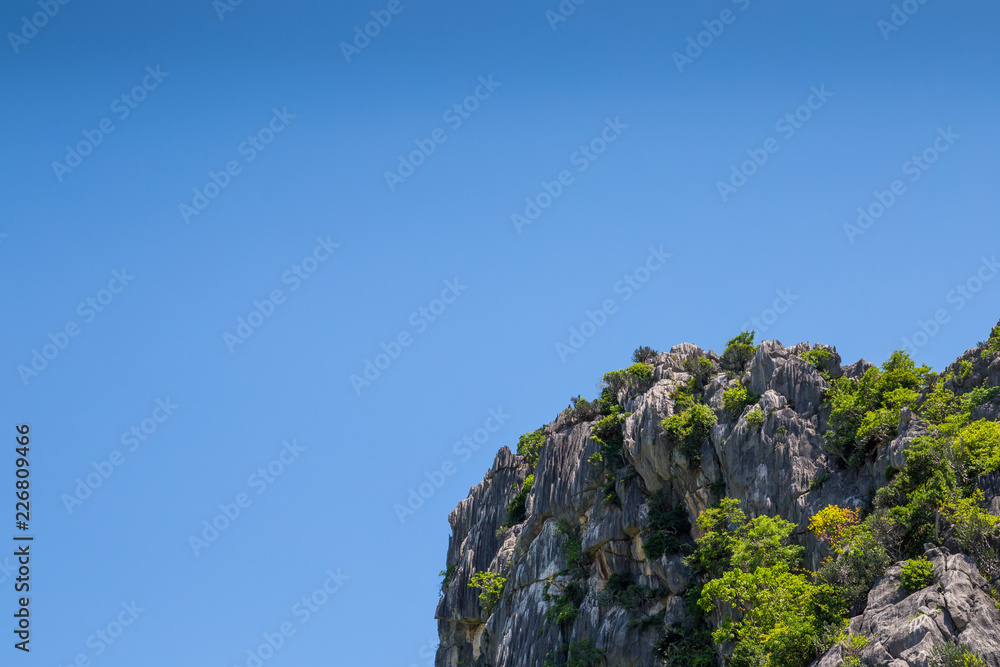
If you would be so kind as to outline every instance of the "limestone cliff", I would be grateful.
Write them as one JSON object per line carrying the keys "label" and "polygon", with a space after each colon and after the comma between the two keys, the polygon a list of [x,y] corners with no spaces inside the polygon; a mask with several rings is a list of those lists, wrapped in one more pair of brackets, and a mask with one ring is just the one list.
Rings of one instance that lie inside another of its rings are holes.
{"label": "limestone cliff", "polygon": [[[719,356],[686,343],[651,358],[652,376],[639,386],[619,387],[617,397],[627,415],[622,422],[623,463],[607,480],[604,464],[596,459],[602,445],[591,437],[596,418],[582,421],[569,410],[544,427],[545,443],[534,468],[506,447],[499,452],[491,470],[449,516],[452,532],[447,555],[448,574],[436,613],[440,637],[436,666],[540,667],[544,665],[587,664],[627,667],[662,665],[657,645],[666,634],[692,631],[692,610],[685,596],[695,575],[680,555],[646,558],[644,546],[651,536],[650,508],[654,495],[683,510],[691,527],[687,543],[698,537],[697,516],[724,497],[739,499],[747,516],[779,516],[797,525],[792,538],[804,548],[804,567],[814,571],[832,552],[807,528],[811,517],[829,504],[871,510],[874,494],[905,461],[904,451],[930,427],[914,410],[901,409],[896,431],[860,464],[847,466],[830,452],[824,440],[831,409],[824,399],[831,382],[838,377],[860,377],[872,365],[862,360],[844,367],[835,348],[764,341],[740,373],[722,372]],[[1000,612],[992,595],[1000,582],[984,580],[973,559],[942,539],[925,547],[937,570],[936,585],[908,596],[899,583],[900,563],[890,566],[862,602],[849,611],[851,630],[868,638],[858,663],[837,646],[819,651],[815,662],[824,667],[853,663],[883,667],[926,667],[934,644],[960,640],[990,667],[1000,667]],[[714,410],[717,418],[697,457],[670,443],[660,423],[676,412],[677,390],[690,385],[700,357],[712,362],[699,387],[700,400]],[[981,347],[969,351],[948,369],[967,361],[962,373],[942,374],[949,388],[960,394],[964,388],[1000,385],[1000,355],[984,355]],[[470,581],[476,572],[502,573],[507,580],[497,605],[486,611]],[[737,416],[723,408],[723,392],[740,383],[760,398]],[[507,527],[509,505],[527,476],[534,475],[523,521]],[[633,583],[645,594],[626,603],[606,590],[611,575]],[[1000,515],[1000,472],[981,479],[986,507]],[[595,662],[573,661],[566,648],[586,641],[601,652]],[[976,407],[976,418],[1000,418],[1000,396]],[[569,620],[554,619],[553,606],[571,596],[576,609]],[[809,363],[801,354],[812,349],[830,350],[821,363]],[[716,664],[726,665],[732,647],[717,646]],[[750,413],[763,411],[763,424],[751,423]]]}

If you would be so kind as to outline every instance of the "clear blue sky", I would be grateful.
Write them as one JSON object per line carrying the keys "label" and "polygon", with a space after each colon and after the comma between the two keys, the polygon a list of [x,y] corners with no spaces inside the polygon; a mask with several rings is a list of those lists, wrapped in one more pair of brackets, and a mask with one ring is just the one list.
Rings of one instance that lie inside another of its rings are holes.
{"label": "clear blue sky", "polygon": [[[894,31],[889,0],[804,6],[795,2],[617,3],[589,0],[558,21],[558,1],[480,3],[245,1],[236,6],[199,2],[52,2],[45,17],[35,1],[11,0],[0,11],[4,135],[2,171],[2,412],[7,444],[0,465],[5,541],[13,534],[13,424],[28,422],[32,430],[32,653],[16,657],[6,630],[0,664],[70,665],[81,654],[95,666],[246,665],[265,634],[295,629],[265,665],[425,665],[449,533],[447,515],[490,466],[497,449],[553,418],[574,393],[592,396],[603,372],[624,366],[639,344],[664,349],[686,340],[717,351],[752,317],[771,323],[757,337],[836,344],[845,359],[881,361],[937,314],[914,357],[939,368],[986,335],[996,320],[1000,281],[981,262],[997,254],[998,7],[980,2],[929,0]],[[250,505],[196,556],[189,539],[239,496]],[[446,480],[404,524],[393,509],[429,476]],[[350,578],[306,619],[298,603],[323,587],[328,571]],[[95,466],[113,473],[70,513],[66,499]],[[344,49],[374,12],[386,23],[362,50]],[[116,633],[133,600],[144,611],[108,646],[96,631]],[[10,577],[0,583],[0,610],[13,612],[15,597]],[[561,359],[557,344],[571,345],[571,326],[593,334]],[[855,231],[859,207],[880,213],[877,192],[890,206]],[[368,360],[384,367],[370,385],[360,384]],[[237,343],[238,317],[261,325]],[[590,310],[603,326],[582,328]],[[479,450],[454,443],[479,436]]]}

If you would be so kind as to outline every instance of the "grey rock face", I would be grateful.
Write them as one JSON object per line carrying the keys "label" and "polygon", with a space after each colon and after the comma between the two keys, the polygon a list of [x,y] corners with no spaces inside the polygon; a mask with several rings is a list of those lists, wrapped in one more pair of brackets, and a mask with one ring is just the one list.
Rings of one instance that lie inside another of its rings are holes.
{"label": "grey rock face", "polygon": [[[437,609],[441,642],[436,667],[541,667],[550,653],[557,655],[570,643],[588,639],[606,652],[606,667],[657,666],[654,647],[669,626],[691,627],[691,616],[683,597],[692,583],[692,574],[678,555],[649,560],[644,546],[650,537],[648,497],[657,492],[684,509],[697,537],[696,517],[722,495],[738,498],[748,516],[778,515],[798,525],[794,538],[806,548],[806,565],[815,569],[829,553],[806,529],[811,516],[828,505],[868,507],[874,491],[884,483],[886,467],[903,467],[903,452],[928,426],[908,413],[902,414],[896,439],[879,451],[876,461],[857,470],[841,470],[822,446],[828,411],[822,403],[828,380],[800,356],[812,346],[783,347],[778,341],[765,341],[742,377],[729,377],[718,369],[718,356],[686,343],[656,357],[651,386],[634,396],[619,396],[629,415],[624,423],[624,452],[628,465],[613,482],[617,502],[605,499],[603,465],[587,462],[601,447],[590,436],[591,423],[573,423],[563,414],[546,428],[547,437],[538,466],[532,472],[521,458],[502,448],[485,480],[452,512],[447,564],[455,568],[448,588]],[[993,667],[1000,667],[1000,616],[970,558],[940,550],[930,553],[938,572],[936,585],[908,596],[899,584],[900,566],[891,567],[869,594],[868,607],[851,625],[872,638],[862,657],[863,664],[884,667],[924,667],[933,646],[949,639],[965,642]],[[719,418],[696,463],[668,443],[659,422],[675,413],[674,392],[691,379],[683,364],[702,355],[715,362],[716,373],[706,383],[703,396]],[[723,394],[739,381],[760,397],[757,406],[767,417],[760,428],[746,421],[750,406],[734,419],[723,410]],[[501,572],[508,581],[499,604],[487,616],[469,582],[475,571]],[[530,472],[536,475],[524,523],[501,531],[515,488]],[[645,598],[626,607],[604,590],[612,574],[646,588]],[[583,599],[575,617],[560,621],[545,618],[565,591],[580,591]],[[843,368],[834,348],[832,358],[822,369],[831,377],[858,377],[873,366],[862,360]],[[1000,363],[976,358],[972,379],[1000,378]],[[1000,512],[1000,475],[982,482],[988,504]],[[844,658],[836,646],[818,660],[817,667],[838,667]],[[570,568],[569,555],[576,548],[583,553],[582,568]]]}
{"label": "grey rock face", "polygon": [[[867,611],[851,620],[852,628],[869,638],[870,643],[861,655],[862,664],[875,667],[927,667],[934,647],[947,641],[964,643],[991,667],[1000,667],[1000,613],[986,591],[987,583],[980,575],[973,560],[968,555],[952,554],[943,547],[927,550],[924,556],[933,560],[935,569],[935,585],[907,595],[900,581],[901,563],[890,568],[869,593]],[[839,664],[840,648],[835,646],[816,663],[815,667]]]}

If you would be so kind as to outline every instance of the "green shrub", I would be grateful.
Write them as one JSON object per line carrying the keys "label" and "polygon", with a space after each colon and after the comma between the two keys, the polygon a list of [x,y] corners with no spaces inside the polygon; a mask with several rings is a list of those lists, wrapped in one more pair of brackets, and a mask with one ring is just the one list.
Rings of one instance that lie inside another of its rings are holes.
{"label": "green shrub", "polygon": [[605,476],[605,481],[602,487],[602,499],[605,504],[621,507],[621,500],[617,493],[617,477],[614,472],[608,471]]}
{"label": "green shrub", "polygon": [[656,645],[656,653],[662,659],[664,667],[715,667],[718,659],[718,653],[710,632],[706,627],[702,626],[694,630],[678,628],[671,628],[664,637],[660,639]]}
{"label": "green shrub", "polygon": [[813,584],[807,575],[791,571],[785,562],[769,567],[759,567],[749,572],[739,568],[727,571],[724,575],[705,584],[699,603],[705,614],[727,604],[738,612],[737,620],[725,617],[713,637],[715,643],[734,642],[731,664],[735,667],[762,667],[767,666],[806,667],[817,654],[816,646],[821,644],[828,626],[839,623],[846,609],[836,588],[825,584]]}
{"label": "green shrub", "polygon": [[698,516],[697,523],[703,534],[696,542],[695,552],[686,559],[687,564],[709,578],[715,578],[732,567],[739,567],[750,570],[760,567],[769,567],[783,563],[791,567],[801,562],[803,547],[788,543],[789,539],[796,525],[777,517],[760,516],[748,521],[737,499],[723,498],[717,507],[706,509]]}
{"label": "green shrub", "polygon": [[590,437],[601,445],[600,457],[595,457],[592,463],[604,461],[607,470],[615,470],[625,464],[623,449],[624,444],[623,427],[628,414],[624,412],[620,406],[616,404],[611,408],[611,412],[603,417],[593,425]]}
{"label": "green shrub", "polygon": [[604,589],[606,596],[612,603],[620,606],[628,611],[635,611],[639,609],[647,602],[661,596],[661,591],[652,589],[645,586],[634,583],[629,575],[614,573],[609,578]]}
{"label": "green shrub", "polygon": [[745,420],[748,425],[759,430],[764,424],[766,420],[766,416],[763,410],[759,407],[755,407],[747,413]]}
{"label": "green shrub", "polygon": [[632,359],[633,362],[639,364],[650,364],[655,360],[659,353],[653,348],[646,346],[641,346],[633,352]]}
{"label": "green shrub", "polygon": [[567,662],[559,662],[559,651],[552,651],[545,659],[544,667],[597,667],[606,656],[605,651],[595,646],[590,638],[576,641],[568,645],[564,645],[563,650],[567,655]]}
{"label": "green shrub", "polygon": [[813,478],[810,483],[810,487],[809,487],[811,491],[815,490],[821,487],[823,483],[827,481],[829,477],[829,473],[826,471],[822,471]]}
{"label": "green shrub", "polygon": [[984,344],[985,348],[982,353],[985,355],[991,355],[1000,353],[1000,324],[992,329],[991,334],[987,342]]}
{"label": "green shrub", "polygon": [[484,611],[489,614],[499,601],[503,592],[506,582],[506,578],[497,573],[488,572],[478,572],[473,575],[469,584],[469,587],[480,589],[479,598]]}
{"label": "green shrub", "polygon": [[665,555],[674,555],[684,552],[689,545],[685,540],[690,533],[691,527],[686,511],[683,505],[672,506],[665,491],[661,490],[652,496],[649,503],[650,534],[643,544],[644,552],[648,560],[656,560]]}
{"label": "green shrub", "polygon": [[527,476],[521,485],[518,493],[510,502],[507,507],[508,515],[504,527],[508,528],[524,521],[526,517],[526,503],[527,497],[533,486],[534,474]]}
{"label": "green shrub", "polygon": [[695,466],[700,464],[701,447],[718,421],[714,412],[710,407],[697,403],[680,414],[676,414],[661,421],[661,425],[670,444],[674,446]]}
{"label": "green shrub", "polygon": [[579,613],[579,608],[586,596],[586,590],[582,584],[576,581],[570,581],[564,585],[562,594],[556,598],[552,598],[546,595],[546,599],[555,603],[545,613],[544,617],[546,626],[554,622],[566,622],[574,620]]}
{"label": "green shrub", "polygon": [[570,399],[570,405],[563,412],[571,422],[575,423],[594,420],[602,415],[602,407],[600,399],[593,401],[589,401],[579,396]]}
{"label": "green shrub", "polygon": [[950,528],[950,536],[958,545],[962,551],[972,556],[976,561],[982,574],[988,579],[994,579],[1000,575],[1000,516],[994,516],[984,509],[985,498],[981,490],[977,488],[966,497],[956,494],[947,500],[941,509],[941,514]]}
{"label": "green shrub", "polygon": [[735,499],[723,499],[718,507],[704,510],[697,521],[704,534],[697,540],[695,553],[687,561],[707,578],[698,596],[698,607],[705,615],[727,607],[735,612],[733,616],[726,614],[712,638],[716,643],[733,642],[732,667],[762,667],[766,666],[803,667],[815,657],[818,646],[826,640],[828,626],[839,625],[846,608],[837,589],[829,584],[816,584],[800,569],[803,549],[790,543],[790,537],[796,525],[777,517],[761,516],[748,521]]}
{"label": "green shrub", "polygon": [[861,667],[861,662],[860,658],[863,651],[870,643],[870,639],[864,635],[852,634],[849,629],[845,629],[837,638],[835,643],[840,645],[843,658],[842,667]]}
{"label": "green shrub", "polygon": [[746,387],[739,383],[723,392],[723,407],[730,419],[736,420],[743,412],[746,406],[754,404],[759,400],[759,396],[750,392]]}
{"label": "green shrub", "polygon": [[628,624],[629,628],[640,632],[649,629],[663,625],[666,612],[665,608],[656,613],[638,619],[630,620]]}
{"label": "green shrub", "polygon": [[845,463],[854,467],[860,465],[874,448],[895,436],[900,409],[913,405],[919,396],[917,392],[930,370],[927,366],[917,367],[905,352],[895,351],[881,368],[871,368],[860,378],[839,378],[833,381],[824,401],[831,410],[828,430],[824,435],[827,449]]}
{"label": "green shrub", "polygon": [[442,598],[447,592],[453,576],[457,568],[455,564],[447,565],[447,569],[440,571],[438,576],[442,577],[442,580],[440,588],[440,594]]}
{"label": "green shrub", "polygon": [[821,374],[828,382],[831,378],[830,373],[825,368],[826,364],[833,358],[833,352],[825,348],[815,348],[801,353],[801,356],[805,362],[809,364]]}
{"label": "green shrub", "polygon": [[918,558],[906,561],[902,566],[901,581],[905,590],[910,593],[916,592],[931,585],[934,580],[934,569],[933,562],[925,558]]}
{"label": "green shrub", "polygon": [[709,382],[715,369],[711,360],[704,356],[700,356],[695,359],[688,359],[684,361],[683,367],[686,372],[691,375],[694,382],[694,388],[699,391]]}
{"label": "green shrub", "polygon": [[977,476],[987,474],[1000,469],[1000,423],[986,420],[978,420],[961,429],[958,434],[959,442],[968,461],[970,475]]}
{"label": "green shrub", "polygon": [[960,490],[961,471],[955,445],[950,437],[922,436],[914,439],[910,447],[905,450],[906,466],[875,494],[874,503],[882,528],[877,532],[897,558],[901,555],[916,556],[923,552],[923,544],[934,540],[935,513],[951,497]]}
{"label": "green shrub", "polygon": [[743,373],[754,356],[757,348],[754,344],[755,330],[742,332],[729,341],[720,359],[720,364],[723,369],[731,373]]}
{"label": "green shrub", "polygon": [[961,360],[959,363],[955,373],[956,378],[963,381],[970,376],[973,370],[973,365],[971,361],[967,360]]}
{"label": "green shrub", "polygon": [[981,658],[972,653],[965,644],[947,642],[933,647],[928,667],[987,667],[987,663]]}
{"label": "green shrub", "polygon": [[939,424],[944,422],[949,418],[961,412],[961,402],[951,390],[944,388],[944,380],[938,380],[919,408],[919,414],[933,424]]}
{"label": "green shrub", "polygon": [[986,386],[985,380],[982,385],[962,395],[960,399],[962,412],[970,414],[981,405],[992,400],[1000,393],[1000,387],[996,386],[990,387]]}
{"label": "green shrub", "polygon": [[639,390],[648,385],[652,378],[653,367],[645,363],[636,363],[625,369],[608,372],[603,377],[603,386],[610,390],[611,395],[617,397],[621,390],[627,389],[630,394]]}
{"label": "green shrub", "polygon": [[893,562],[885,546],[878,540],[869,523],[864,523],[850,535],[846,543],[841,548],[835,559],[827,561],[817,573],[819,580],[838,587],[847,602],[852,604],[865,598],[877,579],[883,575],[887,567]]}
{"label": "green shrub", "polygon": [[520,436],[517,446],[517,454],[525,457],[526,461],[530,468],[534,468],[537,464],[542,450],[545,443],[544,429],[540,428],[535,431],[524,434]]}

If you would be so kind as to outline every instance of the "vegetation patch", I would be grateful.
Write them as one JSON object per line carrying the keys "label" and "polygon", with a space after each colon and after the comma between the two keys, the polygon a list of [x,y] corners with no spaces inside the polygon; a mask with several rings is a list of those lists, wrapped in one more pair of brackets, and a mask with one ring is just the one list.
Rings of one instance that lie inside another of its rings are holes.
{"label": "vegetation patch", "polygon": [[[553,651],[545,659],[544,667],[597,667],[606,656],[606,652],[594,645],[590,638],[576,641],[563,647],[561,651]],[[563,662],[561,653],[566,656]]]}
{"label": "vegetation patch", "polygon": [[831,381],[831,376],[829,372],[825,367],[833,358],[833,352],[825,348],[815,348],[801,353],[802,359],[820,373],[827,381]]}
{"label": "vegetation patch", "polygon": [[748,405],[753,405],[759,401],[760,396],[752,393],[744,386],[740,383],[736,383],[732,388],[728,389],[723,392],[723,407],[730,419],[734,420],[738,419]]}
{"label": "vegetation patch", "polygon": [[981,658],[972,653],[965,644],[947,642],[933,647],[928,667],[987,667],[987,663]]}
{"label": "vegetation patch", "polygon": [[524,434],[520,436],[517,446],[517,454],[523,456],[531,469],[535,468],[540,458],[541,452],[545,443],[545,435],[543,429],[540,428],[535,431]]}
{"label": "vegetation patch", "polygon": [[488,572],[478,572],[473,575],[468,586],[480,590],[479,597],[480,602],[483,609],[488,615],[500,600],[506,583],[506,578],[497,573]]}
{"label": "vegetation patch", "polygon": [[630,396],[648,387],[651,382],[653,367],[645,363],[636,363],[627,368],[606,373],[603,378],[603,383],[611,392],[616,398],[621,390],[627,390]]}
{"label": "vegetation patch", "polygon": [[651,364],[659,354],[655,349],[647,346],[641,346],[633,352],[632,359],[633,363]]}
{"label": "vegetation patch", "polygon": [[447,592],[454,574],[457,568],[455,564],[447,565],[447,569],[440,571],[438,576],[442,577],[442,580],[440,590],[440,596],[444,597]]}
{"label": "vegetation patch", "polygon": [[713,667],[717,666],[718,654],[711,633],[706,627],[702,626],[694,630],[672,627],[657,643],[655,648],[657,655],[662,659],[664,667]]}
{"label": "vegetation patch", "polygon": [[732,375],[741,374],[745,372],[757,349],[754,344],[755,330],[742,332],[728,342],[720,360],[721,367]]}
{"label": "vegetation patch", "polygon": [[661,421],[661,425],[670,444],[674,446],[695,466],[700,465],[700,458],[702,446],[707,439],[712,429],[717,424],[717,418],[714,411],[708,406],[701,404],[695,404],[680,413],[671,416]]}
{"label": "vegetation patch", "polygon": [[1000,324],[992,329],[990,337],[986,343],[979,344],[983,347],[983,356],[994,355],[1000,353]]}
{"label": "vegetation patch", "polygon": [[763,426],[766,420],[765,412],[759,407],[755,407],[748,412],[745,418],[745,422],[753,428],[760,430]]}
{"label": "vegetation patch", "polygon": [[[526,519],[526,503],[527,497],[532,489],[535,475],[531,474],[526,477],[524,481],[520,484],[518,493],[510,502],[507,507],[508,514],[507,519],[503,527],[508,528],[522,522]],[[515,489],[519,486],[515,483]]]}
{"label": "vegetation patch", "polygon": [[704,356],[700,356],[693,359],[686,359],[683,364],[684,371],[691,375],[693,382],[694,390],[701,391],[710,380],[715,370],[714,365],[710,359]]}
{"label": "vegetation patch", "polygon": [[895,436],[901,408],[914,406],[920,396],[919,391],[931,369],[926,366],[917,367],[905,352],[895,351],[881,368],[871,368],[860,378],[841,377],[833,381],[825,396],[825,405],[830,408],[829,429],[824,435],[827,449],[848,467],[859,467],[878,445],[886,443]]}
{"label": "vegetation patch", "polygon": [[763,516],[748,520],[735,499],[724,499],[719,507],[706,510],[699,516],[698,523],[704,534],[697,540],[695,553],[687,560],[705,579],[697,604],[705,614],[725,609],[732,609],[733,615],[727,615],[712,636],[716,643],[733,642],[732,667],[760,667],[765,666],[804,667],[817,655],[817,647],[827,642],[830,626],[839,626],[846,607],[836,588],[825,583],[813,583],[810,576],[801,569],[802,548],[789,543],[795,525],[780,518]]}
{"label": "vegetation patch", "polygon": [[923,589],[933,584],[934,578],[934,569],[933,562],[925,558],[919,558],[906,561],[902,566],[901,579],[904,589],[909,593],[913,593]]}
{"label": "vegetation patch", "polygon": [[671,505],[665,490],[660,490],[651,497],[649,503],[649,511],[650,533],[643,543],[643,549],[647,559],[656,560],[665,555],[668,556],[691,552],[689,537],[691,527],[684,505]]}
{"label": "vegetation patch", "polygon": [[610,604],[617,605],[630,612],[639,610],[648,602],[663,596],[667,593],[659,589],[654,589],[635,583],[629,575],[614,573],[609,578],[605,586],[604,593],[601,600]]}

